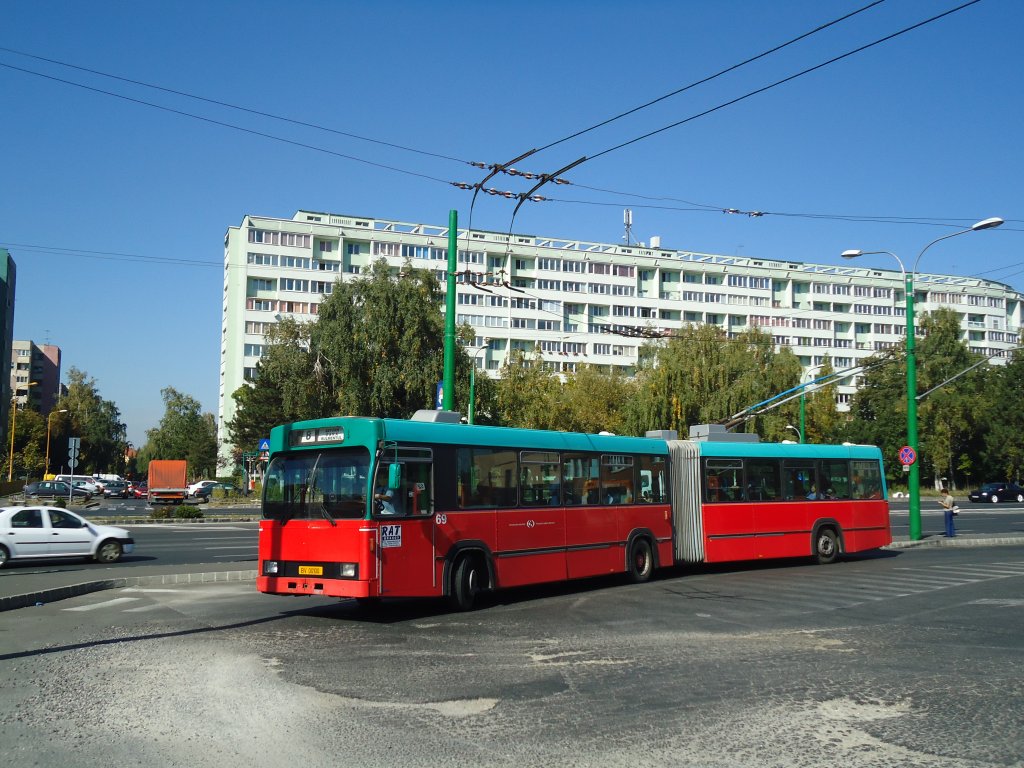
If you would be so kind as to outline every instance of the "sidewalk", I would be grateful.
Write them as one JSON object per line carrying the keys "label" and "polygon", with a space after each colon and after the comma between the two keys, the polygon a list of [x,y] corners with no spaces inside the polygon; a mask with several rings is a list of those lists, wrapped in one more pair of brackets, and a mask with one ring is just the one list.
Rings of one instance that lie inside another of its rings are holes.
{"label": "sidewalk", "polygon": [[926,534],[919,540],[913,541],[908,538],[894,538],[892,543],[884,549],[907,549],[923,547],[972,547],[991,546],[1024,545],[1024,533],[1009,533],[977,534],[958,534],[952,538],[948,538],[939,533],[933,534]]}
{"label": "sidewalk", "polygon": [[[255,581],[256,569],[247,563],[218,563],[191,566],[185,565],[167,565],[117,566],[87,573],[79,571],[61,571],[21,577],[14,573],[6,573],[0,576],[0,612],[60,600],[101,590],[131,587],[149,587],[216,582]],[[25,588],[31,578],[31,590]]]}

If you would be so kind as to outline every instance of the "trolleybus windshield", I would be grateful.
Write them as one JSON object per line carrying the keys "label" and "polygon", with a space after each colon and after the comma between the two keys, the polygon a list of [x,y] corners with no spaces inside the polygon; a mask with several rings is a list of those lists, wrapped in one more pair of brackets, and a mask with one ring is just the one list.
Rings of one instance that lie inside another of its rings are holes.
{"label": "trolleybus windshield", "polygon": [[277,454],[271,461],[264,477],[263,504],[263,518],[281,521],[296,519],[361,519],[367,514],[367,481],[370,458],[368,450],[363,447]]}

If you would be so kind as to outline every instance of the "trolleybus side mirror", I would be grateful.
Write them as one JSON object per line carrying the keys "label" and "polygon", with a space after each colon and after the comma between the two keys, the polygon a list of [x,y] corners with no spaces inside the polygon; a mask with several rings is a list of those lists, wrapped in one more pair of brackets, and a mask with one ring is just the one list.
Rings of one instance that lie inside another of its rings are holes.
{"label": "trolleybus side mirror", "polygon": [[389,489],[396,490],[400,488],[402,483],[402,466],[396,463],[389,466],[388,479],[388,485]]}

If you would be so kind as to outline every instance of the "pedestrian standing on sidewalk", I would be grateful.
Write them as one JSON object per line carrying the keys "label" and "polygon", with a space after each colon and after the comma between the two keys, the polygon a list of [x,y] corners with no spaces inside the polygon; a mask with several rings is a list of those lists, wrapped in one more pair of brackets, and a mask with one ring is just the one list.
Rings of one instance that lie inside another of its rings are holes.
{"label": "pedestrian standing on sidewalk", "polygon": [[945,537],[954,537],[956,534],[953,519],[955,513],[956,507],[954,499],[947,489],[944,487],[940,490],[941,496],[940,503],[944,510],[945,532]]}

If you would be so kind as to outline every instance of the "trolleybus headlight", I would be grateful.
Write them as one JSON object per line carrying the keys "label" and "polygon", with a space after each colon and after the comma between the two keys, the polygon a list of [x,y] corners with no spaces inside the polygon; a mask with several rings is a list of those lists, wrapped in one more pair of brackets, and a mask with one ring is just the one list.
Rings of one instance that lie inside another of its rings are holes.
{"label": "trolleybus headlight", "polygon": [[340,563],[340,576],[343,578],[355,578],[357,571],[357,563]]}
{"label": "trolleybus headlight", "polygon": [[277,561],[268,561],[263,561],[263,575],[276,575],[279,570]]}

